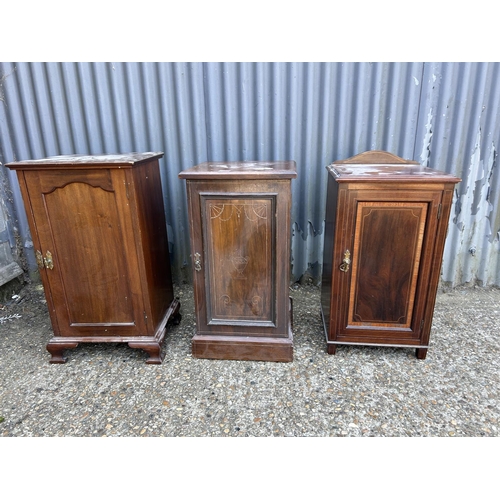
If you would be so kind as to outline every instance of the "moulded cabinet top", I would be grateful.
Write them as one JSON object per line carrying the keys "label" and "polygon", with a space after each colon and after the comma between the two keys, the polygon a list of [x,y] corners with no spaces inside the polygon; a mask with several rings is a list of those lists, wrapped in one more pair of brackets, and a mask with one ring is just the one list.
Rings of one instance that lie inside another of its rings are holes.
{"label": "moulded cabinet top", "polygon": [[462,181],[461,179],[445,172],[422,166],[418,162],[411,160],[406,160],[390,153],[382,151],[369,151],[344,160],[336,161],[326,167],[330,174],[333,175],[337,182],[385,182],[389,181],[406,182],[450,182],[454,183]]}
{"label": "moulded cabinet top", "polygon": [[33,160],[26,160],[7,163],[6,167],[13,169],[21,169],[70,168],[95,168],[99,167],[104,168],[131,168],[136,164],[156,158],[161,158],[164,152],[146,152],[142,153],[132,152],[131,153],[117,154],[79,155],[80,154],[55,156]]}
{"label": "moulded cabinet top", "polygon": [[230,179],[234,180],[241,179],[250,179],[261,178],[268,179],[287,178],[289,179],[297,177],[296,166],[296,161],[230,161],[226,162],[205,162],[180,172],[179,177],[187,179]]}

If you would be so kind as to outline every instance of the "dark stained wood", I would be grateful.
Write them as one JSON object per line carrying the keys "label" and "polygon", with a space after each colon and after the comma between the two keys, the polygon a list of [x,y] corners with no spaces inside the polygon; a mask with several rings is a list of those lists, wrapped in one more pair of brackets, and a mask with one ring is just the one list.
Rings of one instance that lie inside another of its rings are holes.
{"label": "dark stained wood", "polygon": [[61,170],[69,169],[73,171],[80,169],[88,170],[90,166],[91,170],[102,169],[106,170],[112,168],[129,169],[137,167],[140,163],[149,161],[163,157],[163,152],[154,152],[136,153],[115,154],[81,155],[80,154],[55,156],[33,160],[24,160],[10,163],[10,168],[17,170]]}
{"label": "dark stained wood", "polygon": [[[354,286],[351,291],[349,307],[349,325],[384,326],[395,325],[409,327],[411,322],[411,314],[415,295],[427,210],[427,203],[358,202],[356,232],[354,239],[352,265],[352,282]],[[386,290],[385,294],[373,294],[374,290]]]}
{"label": "dark stained wood", "polygon": [[335,224],[337,212],[337,207],[339,202],[338,197],[339,192],[338,185],[335,181],[332,176],[328,176],[327,187],[327,199],[325,219],[325,234],[329,234],[330,238],[324,240],[323,265],[321,293],[321,301],[323,318],[327,325],[330,323],[330,310],[332,299],[332,286],[333,246],[335,240],[336,228]]}
{"label": "dark stained wood", "polygon": [[251,198],[247,196],[239,198],[208,198],[203,202],[206,234],[206,240],[212,243],[206,246],[209,281],[208,307],[210,322],[246,319],[250,320],[274,322],[273,278],[275,247],[274,249],[275,221],[273,216],[275,212],[273,198]]}
{"label": "dark stained wood", "polygon": [[[144,288],[147,288],[147,303],[150,307],[146,314],[152,319],[151,324],[156,325],[160,323],[173,299],[172,277],[168,242],[168,238],[165,232],[166,223],[161,185],[161,179],[158,165],[154,162],[143,162],[131,171],[136,203],[132,205],[134,217],[140,230],[141,239],[135,238],[138,255],[143,255],[139,262],[144,267],[140,270],[144,280]],[[135,210],[136,205],[141,210]]]}
{"label": "dark stained wood", "polygon": [[[336,162],[327,168],[329,173],[322,287],[322,311],[329,354],[334,354],[338,344],[388,345],[400,347],[409,346],[419,347],[416,352],[419,359],[424,359],[428,348],[429,336],[454,185],[461,180],[451,175],[426,169],[384,152],[377,151],[365,153],[344,161]],[[343,263],[346,257],[350,260],[348,268]],[[366,164],[372,160],[374,165]]]}
{"label": "dark stained wood", "polygon": [[286,338],[280,337],[265,336],[251,337],[244,337],[237,335],[217,335],[219,336],[197,334],[193,339],[192,346],[193,357],[211,359],[240,360],[267,361],[278,362],[289,362],[293,361],[293,318],[292,303],[290,298],[290,306],[288,318],[288,334]]}
{"label": "dark stained wood", "polygon": [[178,176],[186,179],[191,226],[190,232],[197,330],[192,342],[194,356],[219,359],[242,359],[288,361],[293,359],[291,320],[291,308],[288,295],[290,260],[290,224],[291,192],[290,179],[295,176],[295,162],[225,162],[222,175],[212,164],[205,163],[181,172]]}
{"label": "dark stained wood", "polygon": [[293,161],[271,161],[267,162],[261,161],[234,161],[232,162],[204,162],[180,172],[179,178],[190,179],[220,179],[246,180],[253,179],[291,179],[296,178],[296,163]]}
{"label": "dark stained wood", "polygon": [[6,165],[17,171],[36,251],[44,258],[50,255],[51,262],[39,265],[54,333],[46,349],[52,354],[51,363],[64,363],[63,350],[74,348],[81,342],[128,342],[130,346],[143,349],[151,355],[147,363],[161,363],[160,347],[168,320],[179,320],[179,304],[173,295],[165,220],[158,166],[158,160],[163,153],[134,153],[130,155],[68,156],[12,163]]}
{"label": "dark stained wood", "polygon": [[50,363],[55,364],[63,364],[67,362],[67,358],[63,356],[64,349],[72,349],[78,347],[78,342],[66,342],[52,343],[54,342],[47,344],[46,348],[51,355]]}
{"label": "dark stained wood", "polygon": [[386,151],[376,150],[370,150],[346,159],[335,161],[335,164],[401,164],[408,165],[415,164],[419,165],[417,161],[407,160]]}
{"label": "dark stained wood", "polygon": [[233,360],[267,361],[278,362],[289,362],[293,361],[293,345],[289,338],[285,339],[260,337],[255,338],[250,341],[244,338],[236,336],[219,336],[215,339],[210,336],[197,335],[193,340],[192,349],[192,353],[195,358]]}
{"label": "dark stained wood", "polygon": [[333,355],[335,354],[337,349],[337,345],[335,344],[327,344],[327,353],[331,355]]}
{"label": "dark stained wood", "polygon": [[424,348],[418,348],[420,349],[416,349],[416,355],[417,359],[423,360],[426,358],[427,352],[428,349]]}
{"label": "dark stained wood", "polygon": [[456,182],[452,180],[457,178],[439,170],[421,166],[418,162],[405,160],[392,154],[380,151],[371,151],[354,156],[346,160],[336,161],[326,168],[338,183],[350,183],[353,190],[354,183],[369,184],[369,186],[363,186],[363,189],[379,189],[379,184],[407,181],[412,182],[414,187],[418,184],[425,185],[429,183],[436,184],[440,182],[445,183]]}
{"label": "dark stained wood", "polygon": [[93,180],[94,185],[87,184],[80,176],[75,182],[67,182],[72,171],[47,172],[39,170],[23,173],[26,183],[42,253],[52,252],[55,269],[45,269],[45,273],[53,299],[65,306],[55,307],[55,313],[58,317],[59,333],[64,336],[75,336],[75,328],[93,328],[96,335],[106,335],[111,324],[121,329],[121,335],[136,335],[140,326],[135,324],[135,318],[144,310],[140,282],[136,273],[128,273],[127,261],[137,268],[137,258],[133,241],[132,231],[127,231],[129,224],[124,227],[120,218],[120,212],[116,210],[118,194],[115,189],[109,190],[108,181],[124,184],[124,171],[116,171],[116,176],[108,175],[109,171],[101,171],[108,189],[104,189]]}

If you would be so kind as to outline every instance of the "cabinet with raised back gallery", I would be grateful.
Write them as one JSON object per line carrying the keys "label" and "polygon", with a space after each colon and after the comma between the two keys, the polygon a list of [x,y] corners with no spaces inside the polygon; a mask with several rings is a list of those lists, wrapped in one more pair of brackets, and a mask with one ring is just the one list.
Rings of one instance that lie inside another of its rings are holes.
{"label": "cabinet with raised back gallery", "polygon": [[43,284],[54,335],[46,346],[51,355],[50,363],[64,363],[63,350],[77,347],[81,342],[125,342],[132,348],[142,349],[149,354],[146,363],[159,364],[163,358],[161,347],[167,323],[180,321],[179,303],[173,294],[166,224],[158,160],[164,153],[132,153],[120,155],[67,155],[8,163],[7,167],[17,171],[41,278]]}
{"label": "cabinet with raised back gallery", "polygon": [[289,295],[290,263],[290,240],[291,180],[297,176],[295,161],[258,162],[243,161],[239,162],[206,162],[182,171],[178,176],[186,180],[190,225],[190,233],[196,317],[196,333],[192,340],[192,353],[195,358],[277,361],[287,362],[293,360],[292,312]]}
{"label": "cabinet with raised back gallery", "polygon": [[335,354],[338,345],[356,345],[414,347],[418,358],[424,359],[427,353],[437,290],[439,282],[442,258],[455,185],[460,179],[450,174],[421,166],[415,161],[408,161],[385,151],[369,151],[341,161],[336,161],[327,167],[328,175],[321,300],[328,354]]}

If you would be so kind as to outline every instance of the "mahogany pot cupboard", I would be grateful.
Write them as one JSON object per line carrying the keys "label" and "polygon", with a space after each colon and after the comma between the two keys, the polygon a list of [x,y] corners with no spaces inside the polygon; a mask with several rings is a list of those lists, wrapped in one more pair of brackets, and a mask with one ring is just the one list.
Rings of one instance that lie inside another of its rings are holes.
{"label": "mahogany pot cupboard", "polygon": [[46,347],[51,355],[50,363],[64,363],[63,350],[77,347],[81,342],[125,342],[132,348],[144,349],[149,355],[145,363],[160,364],[162,360],[161,346],[167,323],[180,321],[179,303],[173,294],[167,235],[158,159],[164,155],[160,152],[89,156],[71,155],[10,163],[6,166],[17,171],[54,334]]}
{"label": "mahogany pot cupboard", "polygon": [[328,354],[335,354],[338,345],[345,344],[403,347],[415,347],[418,359],[425,359],[429,344],[429,338],[447,228],[455,184],[461,180],[449,174],[428,168],[383,151],[369,151],[342,161],[336,161],[327,167],[328,175],[321,302]]}
{"label": "mahogany pot cupboard", "polygon": [[[149,353],[146,363],[162,363],[161,345],[167,323],[180,321],[179,302],[173,295],[168,245],[158,161],[163,152],[88,156],[70,155],[8,163],[7,167],[17,171],[54,334],[47,346],[52,363],[64,363],[63,351],[84,342],[124,342]],[[328,174],[321,303],[328,354],[335,354],[338,345],[345,344],[416,348],[417,357],[424,360],[427,349],[454,186],[461,179],[382,151],[369,151],[327,166]],[[196,328],[192,343],[193,357],[201,358],[292,362],[293,358],[292,303],[288,293],[290,270],[291,180],[297,176],[295,161],[205,162],[180,172],[179,177],[186,180],[190,225]]]}
{"label": "mahogany pot cupboard", "polygon": [[194,294],[197,330],[192,340],[192,353],[194,357],[203,358],[289,362],[293,360],[292,313],[289,295],[290,263],[290,240],[291,180],[297,176],[295,161],[257,162],[241,161],[237,162],[205,162],[180,172],[179,177],[186,180],[190,225],[190,237],[193,268]]}

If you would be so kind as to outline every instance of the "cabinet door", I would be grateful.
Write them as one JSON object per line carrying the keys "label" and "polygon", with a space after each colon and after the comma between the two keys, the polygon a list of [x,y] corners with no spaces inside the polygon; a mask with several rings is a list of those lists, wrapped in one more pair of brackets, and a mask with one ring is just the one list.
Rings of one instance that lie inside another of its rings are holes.
{"label": "cabinet door", "polygon": [[[418,342],[421,335],[429,277],[438,219],[438,209],[442,192],[395,191],[356,191],[349,193],[348,209],[346,215],[346,236],[337,256],[339,280],[343,283],[337,340],[343,339],[358,342],[366,341],[385,343]],[[350,258],[350,267],[341,263]]]}
{"label": "cabinet door", "polygon": [[44,268],[41,272],[53,305],[52,316],[57,319],[56,334],[64,336],[126,336],[137,335],[141,326],[144,331],[144,319],[137,258],[127,198],[126,173],[122,170],[25,171],[25,179],[41,253],[45,261]]}
{"label": "cabinet door", "polygon": [[288,296],[284,283],[288,285],[289,243],[286,233],[289,222],[289,197],[284,183],[276,182],[274,186],[268,184],[260,186],[256,183],[247,183],[259,192],[237,192],[235,184],[219,182],[212,185],[208,183],[191,186],[192,248],[195,270],[195,298],[197,306],[197,321],[199,332],[217,334],[283,336],[287,335],[287,316]]}

